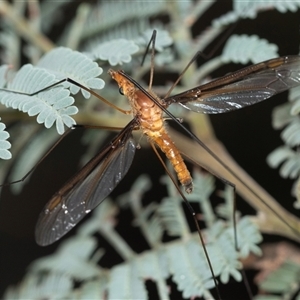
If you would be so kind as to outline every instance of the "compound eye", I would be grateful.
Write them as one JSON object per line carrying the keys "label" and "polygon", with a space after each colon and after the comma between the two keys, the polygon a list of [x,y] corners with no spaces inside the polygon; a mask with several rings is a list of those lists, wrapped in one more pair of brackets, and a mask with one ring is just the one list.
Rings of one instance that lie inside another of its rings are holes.
{"label": "compound eye", "polygon": [[124,95],[123,88],[121,86],[119,89],[119,93],[122,95]]}

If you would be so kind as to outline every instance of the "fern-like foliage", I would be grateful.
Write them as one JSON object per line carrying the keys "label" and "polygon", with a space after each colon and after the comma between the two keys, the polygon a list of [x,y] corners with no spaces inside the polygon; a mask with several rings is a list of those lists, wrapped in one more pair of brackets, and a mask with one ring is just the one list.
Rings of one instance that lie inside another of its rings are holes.
{"label": "fern-like foliage", "polygon": [[9,133],[6,131],[5,130],[6,127],[4,123],[0,122],[0,158],[6,160],[11,158],[12,157],[11,153],[8,149],[12,148],[11,147],[11,143],[6,140],[9,138]]}
{"label": "fern-like foliage", "polygon": [[[158,30],[155,61],[156,71],[178,76],[197,51],[202,51],[209,44],[225,33],[226,26],[240,18],[254,18],[262,11],[274,8],[281,12],[294,11],[299,7],[298,1],[233,1],[233,10],[217,19],[203,31],[198,31],[194,25],[213,4],[220,5],[215,1],[155,1],[102,1],[96,4],[72,2],[77,5],[73,20],[56,31],[56,45],[46,37],[59,22],[65,19],[62,12],[66,5],[73,1],[55,2],[43,1],[40,6],[37,0],[30,3],[30,12],[34,11],[38,20],[21,13],[26,10],[25,2],[16,1],[10,5],[16,14],[4,13],[3,7],[8,1],[0,1],[1,24],[0,39],[1,49],[0,58],[6,64],[0,68],[0,101],[10,109],[1,109],[1,120],[8,126],[14,148],[20,148],[9,167],[0,167],[0,178],[6,178],[10,172],[10,180],[16,180],[30,169],[55,141],[56,132],[44,129],[56,126],[56,131],[61,134],[76,121],[82,124],[123,127],[129,120],[91,97],[87,91],[66,81],[54,87],[46,88],[62,80],[70,78],[91,89],[102,89],[105,79],[106,85],[100,94],[116,105],[123,108],[125,99],[117,96],[116,86],[105,73],[112,66],[120,65],[138,82],[147,87],[150,62],[149,57],[141,68],[140,63],[154,28]],[[38,299],[51,297],[72,299],[127,298],[148,298],[148,293],[146,285],[148,280],[155,282],[160,299],[171,299],[168,281],[173,280],[184,298],[202,297],[212,299],[211,290],[214,286],[197,234],[191,231],[182,206],[182,201],[172,183],[166,178],[168,194],[160,203],[152,203],[144,207],[142,199],[151,182],[144,177],[137,181],[128,193],[117,199],[122,208],[131,209],[134,219],[133,225],[139,228],[149,248],[138,254],[115,228],[117,208],[111,201],[104,201],[89,220],[79,228],[75,237],[64,242],[54,254],[34,262],[20,285],[8,288],[4,297],[8,299]],[[228,187],[223,193],[226,202],[214,209],[208,200],[215,187],[213,178],[195,174],[195,194],[189,195],[188,200],[202,212],[202,219],[206,228],[203,233],[208,251],[218,282],[227,283],[231,279],[241,281],[240,271],[243,266],[240,260],[251,253],[261,255],[258,245],[262,238],[251,218],[238,216],[237,239],[240,251],[236,251],[232,223],[232,191]],[[190,89],[227,64],[257,62],[278,56],[276,46],[257,36],[251,35],[235,36],[228,40],[222,54],[200,66],[191,66],[173,92]],[[274,122],[279,127],[287,126],[282,135],[289,145],[271,159],[274,167],[283,163],[285,177],[296,177],[299,170],[297,151],[299,128],[297,120],[300,106],[296,94],[291,94],[294,100],[280,109]],[[95,234],[103,235],[124,261],[106,270],[102,267],[103,249],[96,243]],[[98,134],[85,133],[83,139],[88,149],[83,161],[87,161],[97,152],[98,146],[106,137],[108,133]],[[0,122],[0,158],[10,158],[8,133]],[[172,79],[167,78],[162,87],[157,85],[158,95],[165,95]],[[29,129],[27,116],[37,116],[37,123],[44,125],[43,132],[38,131],[39,125],[34,123]],[[170,105],[176,115],[192,122],[189,115]],[[10,125],[17,121],[21,130],[15,130]],[[26,95],[44,88],[43,92],[30,96]],[[21,67],[21,62],[27,59],[30,64]],[[175,239],[170,242],[163,241],[166,236]],[[206,127],[193,123],[194,128]],[[18,114],[17,109],[27,114]],[[21,29],[26,25],[27,32]],[[23,48],[24,41],[28,44]]]}
{"label": "fern-like foliage", "polygon": [[[268,295],[260,295],[254,298],[257,300],[267,300],[272,299],[276,300],[285,299],[290,299],[294,297],[293,299],[299,299],[300,295],[298,291],[299,289],[299,285],[298,281],[300,274],[300,265],[290,261],[286,261],[281,267],[271,274],[261,282],[259,286],[262,291],[268,293]],[[277,295],[280,294],[280,296]]]}
{"label": "fern-like foliage", "polygon": [[291,149],[287,146],[283,146],[279,148],[278,148],[274,151],[268,156],[268,164],[275,168],[280,166],[281,164],[280,171],[280,175],[285,178],[289,178],[294,179],[298,177],[300,169],[300,162],[299,153],[296,152]]}
{"label": "fern-like foliage", "polygon": [[[190,231],[182,206],[181,197],[173,194],[173,183],[168,180],[168,188],[171,194],[163,201],[173,206],[172,214],[169,209],[163,209],[159,206],[143,207],[142,200],[144,194],[150,186],[147,176],[141,176],[132,187],[131,191],[118,198],[123,207],[129,205],[136,219],[135,226],[139,226],[145,235],[151,249],[138,254],[134,252],[118,233],[114,227],[117,210],[113,203],[108,199],[96,209],[92,216],[80,229],[77,236],[66,240],[53,255],[39,259],[32,263],[28,274],[18,288],[9,287],[4,298],[13,297],[19,299],[27,295],[36,300],[36,291],[43,290],[46,285],[43,296],[47,294],[49,284],[62,284],[61,280],[69,279],[62,289],[57,289],[58,297],[72,298],[73,293],[84,296],[87,283],[91,289],[89,293],[94,294],[99,290],[101,299],[106,292],[109,299],[147,299],[146,281],[150,279],[156,283],[160,299],[169,299],[169,295],[166,280],[170,277],[176,283],[184,298],[203,297],[208,300],[212,298],[210,290],[214,288],[212,276],[197,233]],[[242,267],[239,258],[248,256],[251,251],[258,252],[256,244],[261,241],[261,236],[255,225],[246,217],[239,220],[237,229],[238,239],[243,246],[239,254],[235,249],[233,229],[230,222],[221,221],[216,222],[204,232],[208,240],[206,247],[215,273],[222,283],[227,283],[231,276],[239,282],[242,278],[239,271]],[[104,253],[100,248],[96,252],[97,244],[93,236],[96,233],[100,233],[116,248],[122,257],[126,257],[123,263],[113,266],[109,271],[96,264]],[[208,186],[202,193],[198,190],[193,199],[201,199],[207,207],[211,205],[209,197],[214,188],[214,182],[211,176],[196,174],[195,179],[195,186]],[[84,280],[85,284],[74,292],[68,281],[73,282],[77,280]],[[170,242],[164,243],[161,238],[165,232],[172,236],[180,237]],[[34,280],[43,273],[47,274],[39,285]],[[185,230],[170,231],[169,228],[181,228]],[[155,230],[159,230],[162,234],[155,234]],[[32,278],[34,285],[27,281]],[[212,206],[210,213],[214,214]],[[155,238],[150,238],[154,232]],[[245,236],[247,241],[244,243]]]}
{"label": "fern-like foliage", "polygon": [[[135,53],[139,50],[139,48],[133,41],[129,41],[124,39],[119,39],[117,40],[113,40],[109,42],[103,43],[93,50],[93,53],[92,53],[94,57],[103,60],[108,60],[109,64],[115,67],[118,63],[119,64],[127,63],[131,61],[131,55]],[[119,50],[120,45],[124,51],[120,52]],[[116,51],[112,51],[113,48]]]}
{"label": "fern-like foliage", "polygon": [[[149,18],[166,10],[167,6],[167,2],[163,0],[156,1],[156,5],[154,5],[149,2],[141,2],[137,0],[124,2],[120,1],[112,3],[102,3],[95,7],[94,8],[94,12],[88,19],[82,35],[84,39],[90,42],[100,31],[102,34],[101,38],[102,42],[122,37],[127,39],[131,39],[138,36],[143,32],[149,28]],[[122,24],[122,26],[118,25]]]}
{"label": "fern-like foliage", "polygon": [[44,275],[42,278],[38,277],[34,274],[26,276],[26,278],[18,288],[19,289],[8,289],[6,295],[7,299],[39,299],[53,297],[58,297],[60,298],[69,296],[69,292],[72,287],[72,282],[71,278],[65,275],[58,274],[54,274]]}
{"label": "fern-like foliage", "polygon": [[235,22],[240,18],[254,18],[257,16],[258,12],[263,10],[267,10],[271,7],[277,10],[282,13],[290,12],[295,12],[300,6],[300,1],[296,0],[297,1],[282,0],[284,1],[278,0],[274,1],[270,0],[260,1],[250,1],[252,0],[244,1],[234,0],[233,2],[234,10],[220,17],[213,22],[214,25],[217,26],[227,25],[231,23]]}
{"label": "fern-like foliage", "polygon": [[[63,48],[57,48],[44,56],[36,68],[29,64],[22,67],[11,81],[7,83],[6,90],[0,90],[1,103],[7,107],[19,110],[26,113],[30,116],[37,116],[37,121],[39,124],[44,123],[46,128],[51,128],[55,122],[57,131],[60,135],[65,131],[64,126],[70,127],[75,124],[74,119],[70,116],[75,114],[79,111],[76,106],[71,106],[74,102],[74,98],[70,96],[69,87],[72,94],[76,94],[79,90],[79,87],[64,82],[64,87],[60,85],[56,86],[54,84],[62,79],[70,77],[86,87],[99,89],[104,87],[104,83],[102,79],[94,78],[102,74],[102,69],[95,63],[82,54],[78,52]],[[83,96],[87,98],[91,95],[84,90],[82,90]],[[51,90],[47,87],[54,86]]]}
{"label": "fern-like foliage", "polygon": [[[300,88],[296,87],[289,92],[289,98],[290,102],[281,105],[275,108],[273,112],[273,127],[276,129],[283,129],[281,135],[284,144],[271,152],[267,158],[267,161],[270,166],[274,168],[279,168],[279,174],[283,177],[298,180],[300,173],[300,157],[298,147],[300,144],[300,125],[299,118],[300,96]],[[298,201],[299,203],[299,196],[296,192],[296,188],[291,192],[295,195],[297,199],[294,204],[294,208],[299,208]]]}
{"label": "fern-like foliage", "polygon": [[278,47],[274,44],[270,44],[267,40],[261,39],[257,36],[250,36],[242,35],[238,36],[236,35],[232,35],[225,45],[222,55],[223,60],[226,62],[232,62],[245,64],[249,62],[253,63],[257,63],[268,59],[277,57],[278,55],[277,50],[278,52]]}
{"label": "fern-like foliage", "polygon": [[[74,100],[70,95],[69,91],[60,86],[51,90],[41,92],[34,96],[29,95],[41,90],[56,82],[55,76],[42,69],[35,68],[31,65],[24,65],[16,75],[14,80],[7,85],[8,91],[0,90],[1,103],[7,107],[19,110],[26,113],[30,116],[34,116],[37,115],[37,121],[39,124],[44,123],[46,128],[51,128],[55,122],[58,133],[62,134],[64,131],[64,125],[70,127],[76,122],[69,116],[78,112],[77,108],[73,106]],[[10,92],[15,91],[19,93]]]}
{"label": "fern-like foliage", "polygon": [[[88,88],[93,89],[102,89],[104,86],[104,81],[96,77],[102,74],[102,69],[94,62],[86,56],[77,51],[73,51],[70,49],[59,47],[48,53],[40,60],[37,66],[52,71],[55,75],[57,80],[65,79],[66,78],[70,78],[82,85]],[[80,89],[79,87],[73,84],[66,82],[64,87],[70,88],[71,94],[76,94]],[[90,98],[90,93],[83,89],[81,89],[82,94],[86,98]]]}

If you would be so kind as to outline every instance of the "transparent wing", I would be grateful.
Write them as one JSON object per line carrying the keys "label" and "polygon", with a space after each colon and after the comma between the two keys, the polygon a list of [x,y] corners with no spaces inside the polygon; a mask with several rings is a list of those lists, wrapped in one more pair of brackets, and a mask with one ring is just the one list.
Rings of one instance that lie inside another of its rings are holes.
{"label": "transparent wing", "polygon": [[300,56],[288,56],[277,58],[247,67],[205,84],[165,99],[166,104],[178,103],[185,108],[196,112],[212,114],[222,113],[237,109],[260,102],[276,94],[296,86],[300,85]]}
{"label": "transparent wing", "polygon": [[81,219],[104,200],[113,190],[126,174],[130,167],[135,153],[136,145],[131,135],[133,122],[130,122],[107,147],[90,161],[69,181],[54,195],[44,208],[40,215],[36,226],[35,237],[38,244],[44,246],[48,245],[59,239],[75,226]]}

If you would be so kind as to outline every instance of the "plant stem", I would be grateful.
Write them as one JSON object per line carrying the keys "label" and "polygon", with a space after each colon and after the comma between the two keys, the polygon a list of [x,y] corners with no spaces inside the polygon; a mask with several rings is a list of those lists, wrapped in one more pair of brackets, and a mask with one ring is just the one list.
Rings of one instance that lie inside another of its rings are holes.
{"label": "plant stem", "polygon": [[40,49],[44,52],[47,52],[54,48],[55,46],[50,40],[40,33],[32,29],[31,27],[26,20],[19,15],[15,13],[15,12],[12,5],[11,5],[6,1],[2,0],[1,2],[0,0],[0,15],[1,15],[9,21],[13,26],[15,30],[20,36]]}
{"label": "plant stem", "polygon": [[227,181],[235,184],[238,193],[251,205],[260,212],[254,220],[258,225],[261,231],[266,233],[277,234],[300,241],[300,220],[280,206],[278,202],[271,196],[243,170],[234,160],[214,135],[211,125],[207,116],[196,114],[190,114],[190,121],[192,126],[192,130],[214,153],[231,171],[231,172],[217,161],[206,151],[192,140],[176,132],[170,128],[169,131],[179,149],[193,161],[199,164],[208,170],[213,174],[223,178]]}

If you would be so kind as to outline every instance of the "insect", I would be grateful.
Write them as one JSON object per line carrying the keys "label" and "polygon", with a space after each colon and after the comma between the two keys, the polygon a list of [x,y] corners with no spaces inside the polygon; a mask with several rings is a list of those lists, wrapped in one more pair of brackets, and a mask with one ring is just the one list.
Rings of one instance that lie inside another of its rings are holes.
{"label": "insect", "polygon": [[[169,136],[165,126],[164,113],[177,122],[179,121],[166,109],[171,105],[178,104],[187,109],[200,113],[214,114],[227,112],[260,102],[276,94],[300,84],[298,79],[300,60],[300,56],[286,56],[263,62],[240,70],[210,82],[178,94],[161,99],[150,90],[147,91],[123,71],[110,70],[109,73],[119,86],[120,92],[127,97],[131,106],[131,111],[127,112],[132,114],[133,118],[105,148],[91,160],[52,197],[41,213],[36,228],[36,239],[37,243],[44,246],[52,243],[59,239],[69,231],[88,213],[105,199],[125,176],[129,169],[133,160],[137,146],[132,136],[132,131],[139,129],[147,136],[152,147],[159,157],[156,146],[160,148],[172,164],[179,180],[187,193],[191,193],[193,189],[192,179],[180,153]],[[187,132],[212,155],[215,155],[191,133]],[[80,84],[68,79],[69,82],[76,84],[83,88]],[[194,217],[197,226],[197,221]]]}
{"label": "insect", "polygon": [[187,109],[200,113],[214,114],[227,112],[260,102],[278,93],[299,85],[300,56],[287,56],[274,59],[250,66],[225,76],[176,95],[161,99],[151,91],[147,91],[124,72],[110,70],[109,73],[118,84],[121,92],[127,97],[132,108],[133,119],[106,147],[89,162],[51,198],[40,215],[36,228],[36,239],[37,243],[44,246],[52,243],[59,239],[75,226],[83,217],[103,201],[113,190],[126,174],[129,169],[134,157],[136,146],[132,136],[132,130],[140,129],[149,139],[151,145],[155,150],[155,145],[160,148],[171,162],[180,182],[187,193],[191,193],[193,189],[192,179],[179,152],[167,133],[163,116],[164,113],[175,119],[165,108],[176,103]]}

